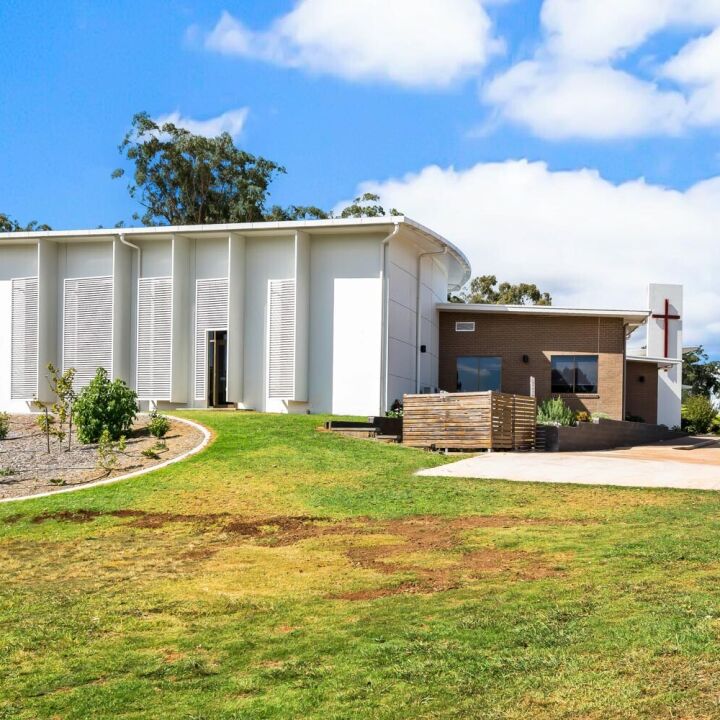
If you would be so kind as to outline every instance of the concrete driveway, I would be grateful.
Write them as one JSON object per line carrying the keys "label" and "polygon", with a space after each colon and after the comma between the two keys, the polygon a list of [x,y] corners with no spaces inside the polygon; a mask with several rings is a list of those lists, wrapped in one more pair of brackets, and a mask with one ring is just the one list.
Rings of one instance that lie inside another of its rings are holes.
{"label": "concrete driveway", "polygon": [[516,481],[640,487],[720,490],[720,442],[701,438],[687,438],[682,440],[646,446],[599,452],[534,453],[502,452],[487,453],[419,472],[423,476],[500,479]]}

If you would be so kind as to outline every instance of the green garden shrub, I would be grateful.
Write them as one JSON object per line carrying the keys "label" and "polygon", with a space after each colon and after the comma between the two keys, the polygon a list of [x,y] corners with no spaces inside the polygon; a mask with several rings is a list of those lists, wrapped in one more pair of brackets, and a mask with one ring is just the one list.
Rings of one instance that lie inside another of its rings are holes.
{"label": "green garden shrub", "polygon": [[137,413],[137,394],[120,379],[111,381],[105,368],[98,368],[95,377],[78,395],[73,407],[73,414],[77,428],[77,436],[82,443],[99,442],[104,430],[108,430],[109,440],[117,441],[130,430]]}
{"label": "green garden shrub", "polygon": [[569,426],[574,425],[576,421],[575,414],[571,408],[560,397],[545,400],[539,404],[537,414],[537,423],[544,425],[552,425]]}
{"label": "green garden shrub", "polygon": [[167,417],[157,412],[157,410],[153,410],[150,414],[150,419],[148,425],[149,433],[153,436],[160,439],[165,437],[170,428],[170,422]]}
{"label": "green garden shrub", "polygon": [[4,440],[7,436],[9,432],[9,426],[10,422],[9,415],[3,412],[0,412],[0,440]]}
{"label": "green garden shrub", "polygon": [[692,433],[704,434],[709,432],[718,413],[717,407],[705,396],[697,395],[693,396],[689,396],[682,405],[682,429]]}

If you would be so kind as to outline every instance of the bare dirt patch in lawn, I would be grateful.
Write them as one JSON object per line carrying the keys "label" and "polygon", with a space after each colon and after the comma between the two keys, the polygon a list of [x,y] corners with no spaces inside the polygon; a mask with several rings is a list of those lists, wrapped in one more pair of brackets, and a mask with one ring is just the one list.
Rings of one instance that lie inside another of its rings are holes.
{"label": "bare dirt patch in lawn", "polygon": [[7,438],[0,441],[0,499],[16,497],[48,492],[60,487],[82,485],[101,479],[115,477],[156,465],[178,456],[196,447],[204,439],[199,430],[185,423],[170,419],[170,429],[165,439],[166,449],[156,448],[157,457],[146,457],[142,453],[154,448],[158,440],[149,434],[147,427],[148,417],[144,415],[139,416],[127,436],[125,450],[117,455],[117,466],[110,472],[98,467],[97,444],[82,444],[73,438],[71,449],[67,450],[67,440],[62,443],[51,437],[51,453],[47,452],[46,437],[36,425],[36,415],[11,415],[10,433]]}
{"label": "bare dirt patch in lawn", "polygon": [[[126,509],[106,512],[79,509],[44,513],[28,518],[34,524],[49,522],[90,523],[104,516],[127,520],[127,526],[152,530],[174,523],[192,524],[194,546],[181,551],[179,558],[195,566],[214,557],[220,550],[249,544],[278,549],[317,539],[333,539],[328,547],[341,553],[352,566],[387,578],[389,585],[328,594],[329,599],[364,600],[409,593],[435,593],[454,589],[481,578],[501,575],[519,580],[534,580],[563,575],[556,559],[540,553],[475,546],[472,541],[472,531],[484,529],[576,524],[568,520],[523,518],[506,516],[470,516],[455,518],[424,516],[385,520],[363,517],[339,520],[309,516],[277,516],[254,518],[224,513],[194,514],[154,513],[136,509]],[[6,522],[16,522],[21,516],[6,517]]]}

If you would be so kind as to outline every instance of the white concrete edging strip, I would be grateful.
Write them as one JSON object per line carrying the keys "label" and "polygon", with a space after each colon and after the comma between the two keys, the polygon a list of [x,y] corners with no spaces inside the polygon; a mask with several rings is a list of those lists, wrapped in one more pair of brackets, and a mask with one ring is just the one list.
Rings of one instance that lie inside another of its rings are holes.
{"label": "white concrete edging strip", "polygon": [[172,415],[166,415],[176,421],[184,423],[202,432],[203,438],[200,444],[178,456],[152,466],[116,477],[106,478],[84,484],[80,484],[46,492],[17,497],[6,498],[0,499],[0,503],[5,503],[47,497],[63,493],[73,492],[122,481],[147,474],[181,461],[203,450],[210,442],[211,434],[205,427],[191,420]]}

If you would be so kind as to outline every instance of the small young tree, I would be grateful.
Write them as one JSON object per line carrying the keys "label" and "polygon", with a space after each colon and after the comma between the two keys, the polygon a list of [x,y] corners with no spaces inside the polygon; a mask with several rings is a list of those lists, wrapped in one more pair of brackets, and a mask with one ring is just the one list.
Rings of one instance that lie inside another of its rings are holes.
{"label": "small young tree", "polygon": [[682,428],[692,433],[704,434],[710,432],[714,421],[718,413],[717,407],[706,397],[701,395],[687,397],[682,406]]}
{"label": "small young tree", "polygon": [[78,395],[74,402],[73,413],[77,430],[77,437],[83,443],[98,442],[106,429],[111,440],[116,441],[130,430],[137,413],[137,394],[120,379],[110,380],[105,368],[98,368],[95,377]]}
{"label": "small young tree", "polygon": [[119,452],[124,452],[126,447],[125,435],[121,435],[118,441],[113,440],[107,428],[104,428],[98,441],[97,454],[97,465],[108,474],[116,467],[118,460],[117,456]]}
{"label": "small young tree", "polygon": [[41,411],[36,420],[36,423],[40,430],[46,437],[46,445],[48,455],[51,451],[50,442],[51,435],[53,434],[53,427],[55,423],[55,418],[50,414],[48,406],[35,398],[32,405]]}
{"label": "small young tree", "polygon": [[8,414],[4,412],[0,412],[0,440],[4,440],[7,436],[9,432],[10,423],[10,419]]}
{"label": "small young tree", "polygon": [[[49,374],[48,380],[51,390],[57,399],[51,408],[57,417],[59,428],[55,433],[60,440],[67,436],[68,441],[67,450],[71,449],[73,423],[73,407],[76,397],[76,393],[74,389],[74,380],[76,372],[75,368],[69,368],[63,373],[50,362],[47,367]],[[64,429],[67,424],[67,434]]]}

